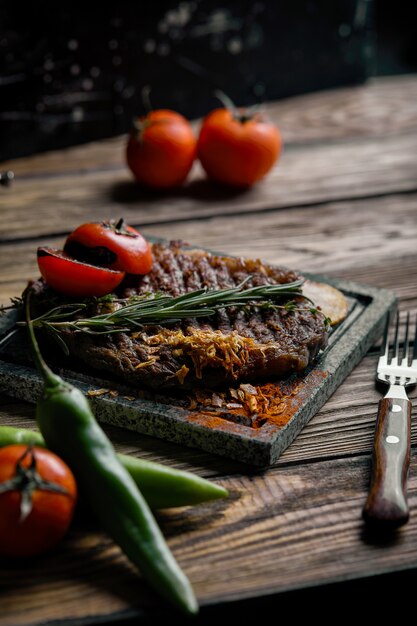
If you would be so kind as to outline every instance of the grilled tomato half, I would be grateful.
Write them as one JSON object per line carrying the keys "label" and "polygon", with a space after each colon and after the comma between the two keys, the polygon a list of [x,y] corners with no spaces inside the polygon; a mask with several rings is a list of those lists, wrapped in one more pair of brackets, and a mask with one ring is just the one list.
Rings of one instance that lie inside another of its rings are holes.
{"label": "grilled tomato half", "polygon": [[146,274],[152,269],[152,255],[149,243],[139,232],[120,219],[119,221],[109,220],[98,223],[88,223],[80,225],[68,236],[64,248],[64,252],[78,261],[133,274]]}
{"label": "grilled tomato half", "polygon": [[39,247],[37,253],[37,260],[40,272],[47,284],[60,293],[70,296],[77,297],[102,296],[111,293],[122,281],[125,275],[125,272],[97,266],[79,261],[67,255],[65,252],[45,247]]}

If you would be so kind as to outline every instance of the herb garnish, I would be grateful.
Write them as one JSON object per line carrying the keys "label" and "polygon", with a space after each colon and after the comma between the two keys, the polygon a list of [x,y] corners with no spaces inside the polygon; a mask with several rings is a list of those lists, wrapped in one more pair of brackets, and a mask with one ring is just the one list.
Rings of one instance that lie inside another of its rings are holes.
{"label": "herb garnish", "polygon": [[[309,311],[314,314],[320,312],[313,306],[309,308],[301,307],[293,300],[288,300],[282,304],[276,304],[281,298],[301,297],[310,302],[312,301],[302,294],[301,288],[304,281],[300,280],[282,284],[265,285],[243,288],[249,278],[236,287],[216,290],[200,289],[175,297],[163,293],[149,294],[122,299],[105,296],[95,301],[110,310],[99,314],[83,317],[82,312],[87,310],[92,302],[73,303],[56,306],[32,321],[34,327],[41,327],[52,332],[59,341],[61,330],[70,330],[95,335],[137,331],[146,326],[172,324],[186,318],[198,318],[212,316],[219,309],[230,307],[272,309],[281,309],[291,312],[296,310]],[[326,318],[323,323],[329,324]]]}

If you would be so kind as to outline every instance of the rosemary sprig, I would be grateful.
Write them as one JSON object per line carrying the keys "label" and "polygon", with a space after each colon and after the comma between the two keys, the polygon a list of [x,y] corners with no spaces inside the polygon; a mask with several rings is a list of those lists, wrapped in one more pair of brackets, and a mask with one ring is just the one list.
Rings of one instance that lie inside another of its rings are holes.
{"label": "rosemary sprig", "polygon": [[10,304],[8,305],[0,305],[0,315],[4,313],[9,310],[16,309],[23,307],[23,298],[21,297],[14,297],[10,298]]}
{"label": "rosemary sprig", "polygon": [[[266,285],[243,288],[249,277],[237,287],[215,290],[200,289],[175,297],[160,293],[135,296],[125,300],[116,299],[110,300],[106,297],[101,301],[105,307],[111,302],[115,307],[112,311],[85,317],[78,316],[90,306],[87,302],[56,306],[47,312],[32,320],[33,326],[48,329],[59,341],[59,333],[63,330],[71,330],[95,335],[137,331],[145,326],[172,324],[186,318],[198,318],[212,316],[219,309],[230,307],[242,307],[281,308],[288,311],[301,310],[293,300],[289,300],[283,304],[276,304],[281,298],[302,297],[311,302],[301,291],[303,280],[299,280],[289,283],[274,285]],[[309,310],[315,314],[319,311],[312,306]]]}

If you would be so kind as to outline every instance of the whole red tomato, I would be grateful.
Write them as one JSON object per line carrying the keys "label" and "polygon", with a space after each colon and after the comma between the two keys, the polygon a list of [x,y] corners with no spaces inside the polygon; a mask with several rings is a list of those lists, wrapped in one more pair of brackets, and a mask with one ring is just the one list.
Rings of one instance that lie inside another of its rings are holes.
{"label": "whole red tomato", "polygon": [[269,122],[258,112],[251,113],[241,110],[226,108],[221,108],[213,111],[204,119],[200,132],[198,142],[198,157],[209,178],[222,183],[238,187],[249,187],[265,176],[272,167],[280,154],[282,146],[282,139],[276,126]]}
{"label": "whole red tomato", "polygon": [[170,110],[161,109],[152,111],[137,120],[128,140],[126,157],[128,165],[137,181],[146,186],[154,188],[167,188],[179,186],[183,183],[191,168],[196,154],[196,140],[190,124],[182,115]]}
{"label": "whole red tomato", "polygon": [[134,274],[146,274],[152,269],[152,253],[148,242],[140,233],[121,219],[117,222],[110,220],[97,223],[88,223],[80,225],[67,238],[64,249],[67,254],[80,261]]}
{"label": "whole red tomato", "polygon": [[39,247],[37,253],[37,258],[38,266],[42,276],[47,284],[60,293],[74,297],[86,297],[95,296],[99,297],[111,293],[121,282],[125,276],[125,272],[113,270],[108,268],[99,267],[79,261],[70,257],[62,251],[44,247]]}
{"label": "whole red tomato", "polygon": [[42,553],[57,544],[67,532],[72,519],[77,498],[77,488],[73,474],[66,464],[55,454],[42,448],[19,445],[11,445],[0,449],[0,553],[7,556],[32,556]]}

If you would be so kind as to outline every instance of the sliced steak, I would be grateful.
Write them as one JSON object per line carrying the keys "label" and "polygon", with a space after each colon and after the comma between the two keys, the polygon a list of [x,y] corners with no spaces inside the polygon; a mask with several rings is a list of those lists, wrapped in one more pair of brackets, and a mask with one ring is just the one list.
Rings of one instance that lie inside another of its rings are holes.
{"label": "sliced steak", "polygon": [[[190,319],[168,327],[150,327],[132,334],[121,333],[107,336],[93,336],[67,331],[63,336],[72,354],[97,370],[103,371],[136,387],[143,386],[154,389],[172,388],[187,389],[197,386],[213,387],[240,382],[274,378],[304,370],[326,344],[327,338],[323,314],[310,312],[310,303],[298,296],[297,310],[289,312],[282,309],[266,310],[222,309],[208,319]],[[296,272],[267,265],[258,260],[219,256],[199,250],[184,249],[178,241],[168,244],[153,244],[154,265],[151,273],[143,277],[130,277],[118,294],[123,297],[159,291],[163,291],[175,296],[203,287],[214,289],[236,286],[249,277],[246,287],[291,282],[301,277]],[[49,290],[40,283],[37,302],[47,299]]]}

